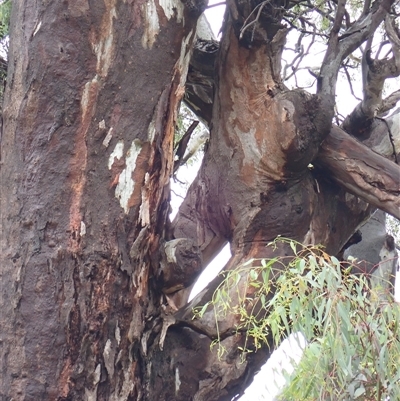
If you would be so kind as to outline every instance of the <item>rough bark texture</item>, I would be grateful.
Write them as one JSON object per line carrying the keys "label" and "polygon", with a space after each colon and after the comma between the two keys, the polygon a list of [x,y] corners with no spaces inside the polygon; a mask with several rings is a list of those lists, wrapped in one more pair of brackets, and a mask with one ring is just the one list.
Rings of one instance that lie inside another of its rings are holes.
{"label": "rough bark texture", "polygon": [[8,84],[3,115],[5,124],[2,142],[1,203],[2,217],[2,293],[1,300],[2,366],[0,395],[5,400],[117,400],[150,399],[151,377],[155,375],[146,354],[155,334],[150,335],[160,319],[160,297],[154,278],[157,273],[168,213],[169,179],[173,163],[172,152],[176,110],[183,93],[191,46],[195,36],[195,15],[189,14],[180,3],[133,2],[109,0],[104,2],[71,1],[67,2],[35,3],[24,1],[14,3],[9,61]]}
{"label": "rough bark texture", "polygon": [[[194,82],[203,59],[197,52],[188,67],[194,42],[196,20],[206,5],[201,1],[137,1],[87,2],[83,0],[42,5],[24,1],[14,3],[7,92],[5,97],[1,179],[2,197],[2,279],[1,316],[2,378],[0,394],[5,400],[155,400],[196,401],[227,400],[242,392],[273,348],[260,350],[243,361],[238,347],[244,344],[245,336],[232,330],[239,316],[231,315],[218,323],[228,353],[221,358],[209,347],[217,332],[212,310],[201,319],[191,322],[191,305],[208,300],[216,283],[189,306],[178,311],[187,290],[203,266],[230,240],[233,256],[225,269],[232,269],[249,259],[288,255],[290,250],[283,244],[273,250],[264,246],[279,235],[307,244],[324,244],[330,253],[337,254],[361,222],[370,215],[374,207],[341,188],[350,177],[347,168],[309,170],[309,163],[317,159],[322,142],[330,135],[333,110],[332,93],[311,95],[299,90],[287,90],[280,80],[280,58],[287,31],[279,22],[289,3],[277,1],[266,2],[255,31],[242,29],[252,11],[250,3],[229,1],[222,42],[218,53],[214,42],[196,46],[199,53],[213,53],[208,72],[201,71],[200,86]],[[202,167],[174,223],[169,225],[169,179],[173,169],[173,138],[177,107],[183,95],[187,70],[192,78],[186,98],[211,128],[211,136]],[[383,19],[390,0],[384,0],[374,7],[371,22],[353,42],[346,38],[342,56]],[[393,178],[399,168],[390,163],[379,184],[382,193],[399,190],[387,187],[386,177]],[[395,195],[387,201],[375,194],[376,201],[398,205]],[[359,196],[371,202],[361,184],[356,184]],[[343,180],[335,178],[336,170],[348,175]]]}

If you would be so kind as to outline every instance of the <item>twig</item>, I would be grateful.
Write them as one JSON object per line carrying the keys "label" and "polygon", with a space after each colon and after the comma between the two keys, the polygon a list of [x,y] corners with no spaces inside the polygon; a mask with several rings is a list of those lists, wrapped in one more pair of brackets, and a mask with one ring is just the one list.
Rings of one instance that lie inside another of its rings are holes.
{"label": "twig", "polygon": [[343,65],[343,68],[348,81],[351,93],[353,97],[359,101],[361,101],[363,100],[355,95],[351,81],[351,78],[348,72],[347,67],[346,65]]}
{"label": "twig", "polygon": [[205,8],[208,9],[219,6],[224,5],[226,5],[226,2],[221,2],[217,3],[210,5],[209,5]]}

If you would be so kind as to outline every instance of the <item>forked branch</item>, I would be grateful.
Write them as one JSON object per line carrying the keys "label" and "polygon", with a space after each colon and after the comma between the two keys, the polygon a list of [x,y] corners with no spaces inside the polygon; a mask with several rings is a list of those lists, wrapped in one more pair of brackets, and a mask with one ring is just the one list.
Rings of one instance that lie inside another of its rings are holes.
{"label": "forked branch", "polygon": [[366,15],[362,14],[360,18],[355,22],[340,36],[339,31],[344,15],[344,4],[341,2],[338,3],[337,13],[333,27],[325,56],[321,69],[317,87],[317,92],[323,100],[325,108],[328,104],[332,109],[331,113],[333,117],[333,109],[335,101],[336,86],[338,74],[342,61],[361,45],[377,28],[385,18],[391,7],[394,3],[394,0],[382,0],[375,3],[375,4]]}
{"label": "forked branch", "polygon": [[[378,113],[382,113],[382,95],[383,89],[386,79],[400,76],[400,36],[394,22],[394,19],[388,15],[385,19],[385,27],[391,46],[391,52],[393,56],[389,59],[378,59],[379,49],[375,59],[372,58],[371,49],[372,38],[369,39],[363,57],[363,99],[346,119],[343,124],[343,129],[347,132],[357,137],[361,135],[372,122],[372,120]],[[390,104],[394,107],[397,96],[393,95],[385,105],[385,112]]]}

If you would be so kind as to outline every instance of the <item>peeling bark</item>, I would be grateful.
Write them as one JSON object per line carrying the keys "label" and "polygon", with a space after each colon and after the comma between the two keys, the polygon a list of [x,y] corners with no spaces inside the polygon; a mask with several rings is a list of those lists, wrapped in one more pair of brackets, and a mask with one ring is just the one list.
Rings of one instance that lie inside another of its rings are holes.
{"label": "peeling bark", "polygon": [[[191,306],[209,300],[218,280],[189,305],[176,312],[197,275],[228,240],[234,254],[226,269],[233,269],[249,259],[289,255],[289,247],[266,248],[266,244],[280,235],[308,244],[323,244],[330,253],[337,254],[358,226],[375,208],[343,189],[352,176],[350,170],[341,163],[327,175],[323,169],[309,170],[309,163],[342,151],[339,146],[327,147],[337,130],[346,144],[350,139],[337,128],[331,128],[331,110],[321,94],[311,95],[299,90],[287,90],[280,80],[280,59],[288,30],[280,22],[288,3],[277,0],[263,3],[255,31],[249,30],[250,3],[230,1],[221,48],[212,42],[199,42],[189,67],[195,36],[196,20],[206,4],[202,1],[130,2],[112,0],[94,4],[83,1],[42,5],[16,2],[13,13],[8,86],[5,98],[1,172],[3,227],[1,264],[2,268],[1,328],[3,361],[0,395],[9,400],[165,400],[184,401],[229,400],[242,392],[273,349],[274,343],[243,360],[239,348],[245,342],[245,334],[232,330],[239,316],[231,315],[218,322],[227,353],[221,359],[210,345],[216,334],[215,318],[210,310],[199,320],[192,321]],[[173,170],[173,139],[177,107],[184,94],[187,71],[190,78],[186,99],[211,126],[210,141],[201,170],[172,225],[168,222],[169,202],[169,180]],[[347,31],[340,57],[361,41],[385,13],[389,0],[378,3],[371,18],[358,22],[361,33]],[[368,153],[368,159],[384,169],[380,182],[386,187],[370,195],[380,203],[391,190],[390,210],[398,204],[393,183],[397,167]],[[362,151],[356,141],[348,154]],[[245,276],[237,285],[244,288]],[[372,19],[372,28],[363,26]],[[365,184],[357,182],[357,191]]]}
{"label": "peeling bark", "polygon": [[150,383],[152,374],[146,354],[154,339],[150,335],[161,323],[160,295],[154,280],[161,256],[159,251],[161,240],[165,235],[169,196],[168,185],[173,166],[172,149],[177,108],[182,97],[195,29],[195,19],[188,15],[180,2],[119,2],[111,0],[90,4],[85,1],[42,3],[15,2],[13,9],[7,92],[5,96],[1,175],[2,195],[2,292],[1,301],[2,365],[0,398],[18,400],[107,400],[152,399]]}

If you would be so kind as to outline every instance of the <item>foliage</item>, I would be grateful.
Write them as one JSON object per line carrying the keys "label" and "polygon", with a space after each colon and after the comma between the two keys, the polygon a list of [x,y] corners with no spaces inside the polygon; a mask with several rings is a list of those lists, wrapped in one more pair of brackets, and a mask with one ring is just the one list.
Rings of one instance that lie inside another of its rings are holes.
{"label": "foliage", "polygon": [[[371,400],[400,399],[400,372],[398,368],[400,361],[400,343],[398,334],[400,315],[400,308],[389,296],[383,302],[369,285],[368,277],[349,275],[351,266],[342,266],[336,258],[327,254],[319,247],[306,247],[289,240],[277,239],[290,244],[294,254],[289,257],[249,262],[230,272],[224,272],[225,278],[215,292],[211,301],[195,312],[199,318],[209,306],[213,307],[217,322],[226,313],[234,313],[241,318],[235,330],[246,333],[246,345],[242,348],[243,353],[251,352],[263,346],[270,346],[272,337],[274,345],[279,345],[288,334],[301,331],[309,342],[301,360],[283,392],[283,400]],[[245,277],[247,281],[244,291],[240,292],[238,282]],[[218,339],[213,344],[218,343],[220,356],[224,351]],[[277,246],[275,241],[269,246]],[[235,304],[233,298],[239,300]]]}
{"label": "foliage", "polygon": [[0,40],[3,40],[9,33],[9,28],[11,9],[11,0],[6,0],[1,3],[0,4]]}
{"label": "foliage", "polygon": [[[3,52],[7,53],[8,49],[8,41],[7,37],[9,32],[9,28],[11,8],[11,0],[6,0],[0,3],[0,48]],[[4,91],[5,84],[7,73],[7,63],[5,59],[0,54],[0,105],[2,102]]]}

